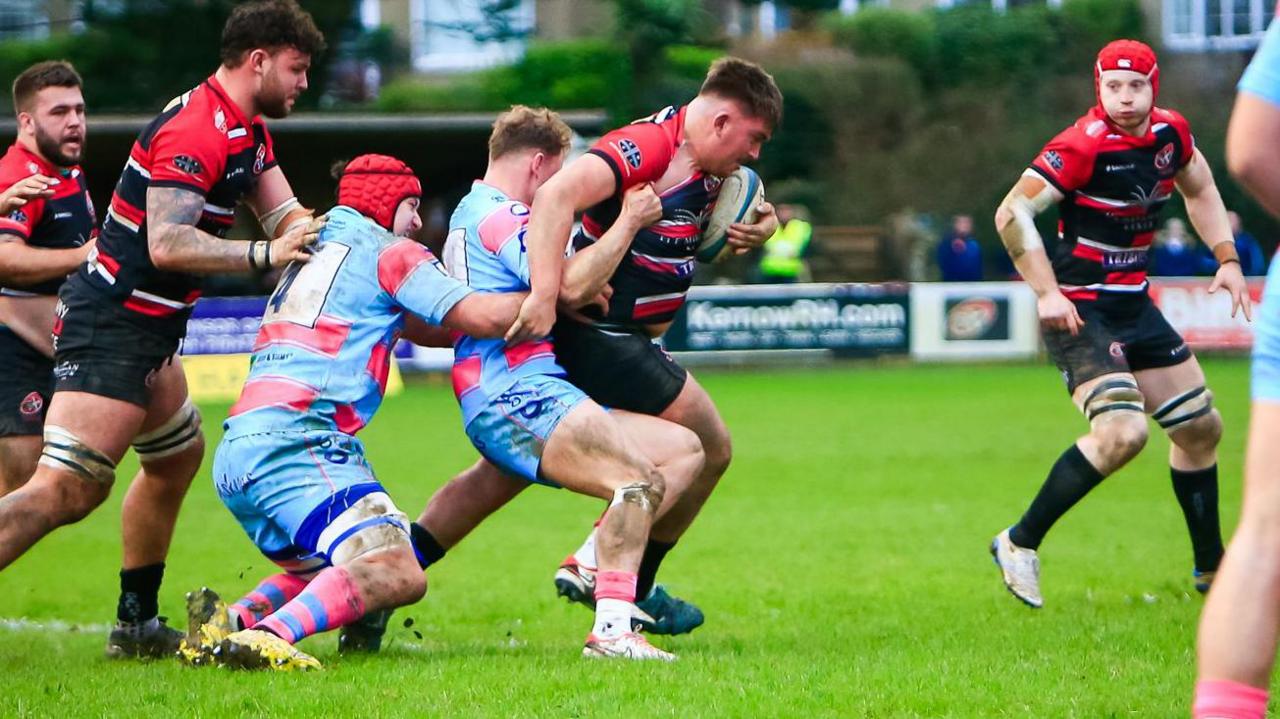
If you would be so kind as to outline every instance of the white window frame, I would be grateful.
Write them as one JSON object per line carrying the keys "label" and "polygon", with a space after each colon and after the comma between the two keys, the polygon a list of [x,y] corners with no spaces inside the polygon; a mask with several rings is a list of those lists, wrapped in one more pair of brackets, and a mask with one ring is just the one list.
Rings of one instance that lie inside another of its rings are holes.
{"label": "white window frame", "polygon": [[[992,9],[999,12],[1005,12],[1008,8],[1008,0],[991,0]],[[955,7],[957,6],[955,0],[935,0],[935,5],[940,8],[946,9]],[[1063,0],[1045,0],[1045,4],[1049,7],[1054,8],[1060,8]]]}
{"label": "white window frame", "polygon": [[[411,60],[415,70],[421,72],[456,72],[480,69],[515,62],[523,55],[526,43],[521,41],[473,43],[473,49],[465,52],[433,52],[427,47],[430,16],[429,7],[434,2],[466,2],[470,0],[409,0],[410,28],[409,36]],[[524,13],[530,28],[536,27],[535,0],[522,0],[520,11]]]}
{"label": "white window frame", "polygon": [[[1191,29],[1184,33],[1175,33],[1175,1],[1164,0],[1162,11],[1163,41],[1167,48],[1176,51],[1189,52],[1249,50],[1255,48],[1261,42],[1272,16],[1264,10],[1263,0],[1221,0],[1220,11],[1220,26],[1224,34],[1210,35],[1206,33],[1207,8],[1205,0],[1184,0],[1190,3],[1191,17]],[[1242,4],[1247,5],[1250,17],[1250,32],[1243,34],[1234,34],[1234,21],[1237,7]]]}

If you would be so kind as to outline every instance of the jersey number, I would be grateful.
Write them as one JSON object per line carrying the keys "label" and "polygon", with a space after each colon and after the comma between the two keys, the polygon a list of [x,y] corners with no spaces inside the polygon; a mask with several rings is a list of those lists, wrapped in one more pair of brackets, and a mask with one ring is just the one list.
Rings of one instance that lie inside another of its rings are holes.
{"label": "jersey number", "polygon": [[289,322],[313,328],[323,308],[344,260],[350,252],[350,247],[333,242],[327,242],[307,264],[294,262],[287,267],[269,301],[262,323]]}

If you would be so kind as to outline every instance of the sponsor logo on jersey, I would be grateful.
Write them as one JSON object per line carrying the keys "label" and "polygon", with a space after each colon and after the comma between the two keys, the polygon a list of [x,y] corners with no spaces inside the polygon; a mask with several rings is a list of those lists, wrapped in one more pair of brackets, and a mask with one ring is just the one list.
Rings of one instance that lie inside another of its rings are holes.
{"label": "sponsor logo on jersey", "polygon": [[1159,170],[1166,170],[1172,167],[1175,148],[1173,143],[1168,143],[1156,153],[1154,161],[1155,167]]}
{"label": "sponsor logo on jersey", "polygon": [[29,419],[39,415],[44,406],[44,400],[38,392],[32,391],[20,402],[19,411],[22,416]]}
{"label": "sponsor logo on jersey", "polygon": [[1105,172],[1110,173],[1128,171],[1136,169],[1136,165],[1133,163],[1127,163],[1125,164],[1109,164],[1105,166]]}
{"label": "sponsor logo on jersey", "polygon": [[69,211],[62,212],[55,212],[53,219],[56,220],[71,218],[73,215],[73,213]]}
{"label": "sponsor logo on jersey", "polygon": [[[53,371],[54,377],[62,381],[76,375],[80,368],[78,363],[73,363],[64,361],[56,365]],[[55,332],[55,341],[57,335]]]}
{"label": "sponsor logo on jersey", "polygon": [[1137,250],[1105,252],[1102,257],[1102,265],[1105,270],[1112,271],[1133,270],[1145,268],[1148,260],[1148,254],[1145,249]]}
{"label": "sponsor logo on jersey", "polygon": [[193,157],[186,155],[178,155],[173,158],[173,165],[179,170],[188,174],[197,175],[201,173],[203,168],[199,161]]}
{"label": "sponsor logo on jersey", "polygon": [[265,165],[266,149],[265,145],[258,145],[252,170],[255,175],[261,174]]}
{"label": "sponsor logo on jersey", "polygon": [[638,146],[632,141],[628,139],[622,139],[618,144],[618,150],[620,155],[632,169],[638,169],[642,163],[642,154]]}
{"label": "sponsor logo on jersey", "polygon": [[218,107],[215,112],[213,120],[216,128],[221,132],[225,134],[227,131],[227,124],[225,114],[222,108]]}
{"label": "sponsor logo on jersey", "polygon": [[1049,150],[1044,153],[1043,157],[1046,164],[1054,170],[1059,172],[1063,169],[1064,165],[1063,159],[1057,151]]}

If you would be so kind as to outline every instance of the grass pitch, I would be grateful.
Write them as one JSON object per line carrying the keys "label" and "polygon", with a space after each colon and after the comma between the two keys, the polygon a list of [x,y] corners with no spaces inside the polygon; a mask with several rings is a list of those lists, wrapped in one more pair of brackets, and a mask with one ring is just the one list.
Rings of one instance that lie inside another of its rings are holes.
{"label": "grass pitch", "polygon": [[[170,662],[112,663],[100,656],[117,591],[119,502],[123,487],[90,520],[55,533],[0,576],[0,617],[30,622],[0,622],[0,716],[229,716],[812,717],[1186,717],[1194,674],[1194,631],[1202,600],[1190,591],[1191,551],[1167,472],[1167,439],[1155,430],[1142,457],[1108,481],[1057,526],[1042,548],[1045,610],[1030,611],[1007,594],[985,549],[992,535],[1017,518],[1056,457],[1084,427],[1050,366],[846,366],[829,369],[699,374],[735,433],[735,462],[702,516],[664,566],[660,581],[705,609],[708,623],[691,635],[654,640],[682,657],[674,666],[592,662],[578,656],[591,614],[555,598],[551,578],[558,561],[582,539],[599,504],[561,491],[532,487],[430,571],[428,598],[395,614],[387,648],[376,658],[339,658],[333,634],[302,643],[328,666],[323,674],[277,675],[189,669]],[[402,509],[415,516],[435,488],[474,459],[447,387],[418,385],[389,401],[364,437],[372,463]],[[181,627],[182,592],[206,584],[233,598],[271,571],[212,492],[207,460],[181,516],[160,605]],[[1211,359],[1205,367],[1227,427],[1220,454],[1225,527],[1235,526],[1247,413],[1247,362]],[[226,406],[203,407],[211,447]],[[136,467],[130,455],[120,476]]]}

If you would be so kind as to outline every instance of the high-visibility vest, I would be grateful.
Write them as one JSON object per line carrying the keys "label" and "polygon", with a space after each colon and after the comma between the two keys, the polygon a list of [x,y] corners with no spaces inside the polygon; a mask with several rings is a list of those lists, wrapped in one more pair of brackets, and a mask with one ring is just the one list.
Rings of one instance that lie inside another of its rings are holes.
{"label": "high-visibility vest", "polygon": [[795,278],[800,275],[804,266],[802,257],[812,236],[812,226],[804,220],[793,218],[784,225],[780,226],[773,236],[768,239],[764,246],[764,255],[760,262],[760,270],[763,274]]}

